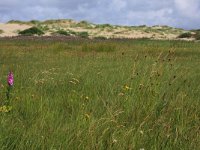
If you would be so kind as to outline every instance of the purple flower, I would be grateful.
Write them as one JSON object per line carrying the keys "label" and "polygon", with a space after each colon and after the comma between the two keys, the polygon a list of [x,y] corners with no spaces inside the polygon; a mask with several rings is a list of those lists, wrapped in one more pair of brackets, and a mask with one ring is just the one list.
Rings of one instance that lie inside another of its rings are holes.
{"label": "purple flower", "polygon": [[10,71],[7,78],[7,82],[9,86],[13,86],[14,82],[14,76],[12,72],[13,71]]}

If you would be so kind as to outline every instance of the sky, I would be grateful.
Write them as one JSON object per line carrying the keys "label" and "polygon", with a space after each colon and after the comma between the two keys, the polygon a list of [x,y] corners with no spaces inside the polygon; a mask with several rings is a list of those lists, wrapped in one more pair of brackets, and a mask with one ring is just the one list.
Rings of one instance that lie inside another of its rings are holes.
{"label": "sky", "polygon": [[155,25],[165,25],[187,29],[195,29],[200,28],[200,0],[0,0],[0,22],[6,22],[10,20],[20,20],[24,21],[35,20],[60,19],[73,19],[78,21],[85,20],[94,23],[103,24],[107,23],[115,25],[128,25],[132,26],[141,25],[146,25],[150,26]]}

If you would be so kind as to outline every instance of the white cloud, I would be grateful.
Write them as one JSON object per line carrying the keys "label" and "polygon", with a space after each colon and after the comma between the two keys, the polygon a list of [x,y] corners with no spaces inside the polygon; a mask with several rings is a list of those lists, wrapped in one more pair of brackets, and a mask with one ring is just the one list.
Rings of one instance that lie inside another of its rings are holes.
{"label": "white cloud", "polygon": [[[140,25],[138,24],[146,24],[144,23],[149,22],[149,25],[153,25],[160,24],[164,25],[165,23],[165,25],[169,24],[173,22],[173,19],[168,16],[173,13],[173,10],[169,8],[164,8],[164,9],[148,11],[145,12],[143,11],[134,12],[136,11],[130,11],[127,16],[128,19],[131,20],[135,20],[135,22],[139,22],[136,24]],[[145,19],[142,18],[146,17],[145,18]]]}
{"label": "white cloud", "polygon": [[178,9],[179,13],[183,15],[184,16],[191,18],[200,18],[200,1],[198,0],[175,0],[175,4],[177,9]]}
{"label": "white cloud", "polygon": [[149,25],[164,24],[172,26],[188,28],[200,28],[200,0],[136,0],[91,0],[36,0],[0,0],[0,22],[7,21],[12,19],[29,20],[36,19],[40,20],[60,18],[68,18],[78,20],[87,20],[91,22],[98,23],[124,24],[127,25],[137,25],[144,24]]}

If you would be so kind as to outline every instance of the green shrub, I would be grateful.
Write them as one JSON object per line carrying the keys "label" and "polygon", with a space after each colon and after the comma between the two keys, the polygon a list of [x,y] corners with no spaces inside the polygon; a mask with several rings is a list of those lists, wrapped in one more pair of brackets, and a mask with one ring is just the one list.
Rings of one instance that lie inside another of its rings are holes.
{"label": "green shrub", "polygon": [[61,35],[70,36],[71,35],[68,31],[60,30],[58,31],[57,31],[54,33],[53,34],[57,35]]}
{"label": "green shrub", "polygon": [[144,25],[141,25],[137,27],[141,28],[146,28],[148,26]]}
{"label": "green shrub", "polygon": [[61,20],[47,20],[42,23],[47,24],[62,23],[61,22],[63,21]]}
{"label": "green shrub", "polygon": [[78,34],[74,31],[70,30],[66,31],[71,35],[76,35]]}
{"label": "green shrub", "polygon": [[88,32],[79,32],[77,35],[83,38],[88,38],[89,35]]}
{"label": "green shrub", "polygon": [[34,35],[42,35],[45,33],[43,31],[36,27],[32,27],[30,28],[19,32],[20,35],[31,35],[29,36]]}
{"label": "green shrub", "polygon": [[31,20],[30,23],[35,24],[39,24],[41,22],[37,20]]}
{"label": "green shrub", "polygon": [[0,34],[4,33],[3,32],[3,30],[0,30]]}
{"label": "green shrub", "polygon": [[74,26],[77,27],[90,28],[90,23],[86,21],[82,21],[78,23]]}
{"label": "green shrub", "polygon": [[48,25],[46,25],[38,23],[36,27],[42,31],[45,32],[43,31],[48,31],[49,29]]}
{"label": "green shrub", "polygon": [[112,28],[113,26],[109,24],[100,24],[95,26],[97,27],[95,28]]}
{"label": "green shrub", "polygon": [[200,31],[197,30],[195,35],[194,36],[196,40],[200,40]]}
{"label": "green shrub", "polygon": [[6,23],[8,23],[13,24],[11,23],[16,24],[26,24],[27,22],[16,20],[11,20]]}
{"label": "green shrub", "polygon": [[99,37],[94,37],[94,39],[99,40],[106,40],[107,38],[103,36],[97,36]]}
{"label": "green shrub", "polygon": [[192,36],[193,35],[189,32],[185,32],[187,33],[183,33],[178,36],[178,38],[191,38]]}

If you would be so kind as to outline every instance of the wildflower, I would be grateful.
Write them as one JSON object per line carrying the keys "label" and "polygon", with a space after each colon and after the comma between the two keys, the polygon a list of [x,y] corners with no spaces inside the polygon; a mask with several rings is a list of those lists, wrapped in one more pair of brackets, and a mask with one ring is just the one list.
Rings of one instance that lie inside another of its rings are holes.
{"label": "wildflower", "polygon": [[90,119],[90,115],[86,113],[85,116],[85,117],[87,120]]}
{"label": "wildflower", "polygon": [[11,111],[12,110],[12,106],[8,106],[4,105],[5,106],[0,107],[0,112],[6,113]]}
{"label": "wildflower", "polygon": [[127,85],[125,85],[124,88],[126,90],[131,90],[131,88]]}
{"label": "wildflower", "polygon": [[10,92],[14,83],[14,76],[12,72],[13,71],[10,71],[7,77],[7,82],[8,84],[6,96],[7,96],[7,102],[5,103],[9,103],[10,96]]}
{"label": "wildflower", "polygon": [[12,72],[13,71],[10,71],[7,78],[7,82],[9,86],[13,86],[14,82],[14,76]]}
{"label": "wildflower", "polygon": [[87,96],[86,95],[85,100],[89,100],[89,97]]}

